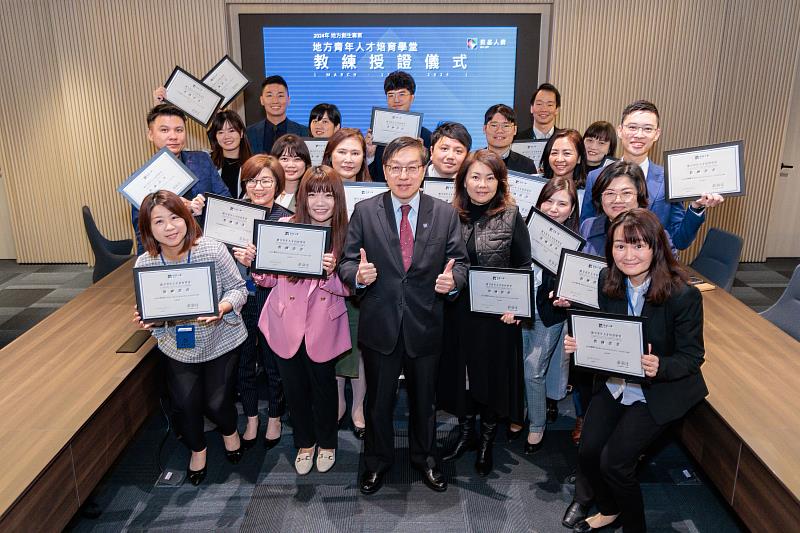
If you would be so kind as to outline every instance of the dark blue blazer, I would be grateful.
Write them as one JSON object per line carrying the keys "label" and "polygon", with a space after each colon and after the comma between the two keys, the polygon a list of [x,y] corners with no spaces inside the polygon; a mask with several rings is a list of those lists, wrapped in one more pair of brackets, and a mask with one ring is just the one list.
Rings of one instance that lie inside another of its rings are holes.
{"label": "dark blue blazer", "polygon": [[[671,238],[673,246],[679,250],[687,249],[694,240],[700,227],[705,219],[705,213],[697,214],[684,208],[682,202],[668,202],[665,197],[664,178],[664,169],[650,160],[648,174],[646,179],[649,202],[649,209],[655,213]],[[597,215],[592,200],[592,188],[603,167],[588,173],[586,184],[586,190],[580,212],[580,218],[582,222]]]}
{"label": "dark blue blazer", "polygon": [[[269,153],[272,147],[270,145],[269,150],[265,150],[263,143],[266,124],[266,119],[265,119],[247,127],[246,131],[246,135],[250,143],[253,154],[265,153]],[[287,129],[286,134],[293,134],[302,137],[308,137],[310,134],[308,128],[287,118],[286,123]]]}
{"label": "dark blue blazer", "polygon": [[[222,196],[231,197],[230,192],[222,180],[208,153],[201,151],[189,151],[185,150],[181,152],[180,159],[198,179],[197,183],[192,187],[185,196],[189,198],[193,198],[199,194],[204,194],[208,192]],[[137,246],[137,254],[142,254],[144,250],[141,243],[141,239],[138,224],[139,210],[132,206],[132,224],[135,231]]]}
{"label": "dark blue blazer", "polygon": [[[376,146],[375,157],[372,163],[368,167],[372,181],[377,182],[386,182],[383,170],[383,165],[382,160],[385,147],[381,145]],[[424,146],[430,151],[431,147],[431,131],[422,126],[420,136],[423,141]]]}

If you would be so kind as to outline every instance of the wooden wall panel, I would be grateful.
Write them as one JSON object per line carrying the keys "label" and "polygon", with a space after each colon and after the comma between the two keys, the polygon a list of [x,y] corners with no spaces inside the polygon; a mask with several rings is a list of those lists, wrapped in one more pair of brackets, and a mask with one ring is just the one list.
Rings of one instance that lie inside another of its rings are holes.
{"label": "wooden wall panel", "polygon": [[723,206],[711,211],[696,244],[683,255],[689,261],[696,253],[708,227],[715,226],[740,234],[745,240],[742,261],[763,261],[769,210],[777,175],[797,51],[800,26],[800,10],[795,0],[709,0],[701,3],[688,0],[662,0],[583,2],[576,0],[554,0],[550,80],[561,89],[563,97],[560,125],[584,130],[593,120],[607,120],[617,125],[624,105],[640,97],[656,102],[662,115],[662,134],[652,158],[660,163],[662,150],[740,139],[745,139],[745,170],[748,187],[747,197],[729,199]]}

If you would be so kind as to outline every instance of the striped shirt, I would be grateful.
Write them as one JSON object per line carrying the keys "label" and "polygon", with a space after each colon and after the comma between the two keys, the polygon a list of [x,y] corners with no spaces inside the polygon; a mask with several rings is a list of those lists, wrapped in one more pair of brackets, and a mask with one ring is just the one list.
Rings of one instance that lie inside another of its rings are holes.
{"label": "striped shirt", "polygon": [[[230,351],[243,343],[247,336],[247,332],[241,316],[241,310],[245,303],[248,295],[245,283],[240,274],[233,259],[223,243],[202,236],[191,250],[191,263],[214,262],[215,268],[217,295],[221,295],[220,302],[229,302],[234,309],[224,315],[221,320],[207,324],[192,320],[168,321],[161,327],[153,327],[150,332],[157,339],[159,348],[164,354],[178,361],[186,363],[200,363],[212,360]],[[178,349],[176,345],[176,326],[180,324],[192,324],[196,325],[195,336],[195,347]],[[185,260],[177,261],[162,260],[160,255],[152,256],[145,253],[137,258],[135,267],[144,267],[185,264]]]}

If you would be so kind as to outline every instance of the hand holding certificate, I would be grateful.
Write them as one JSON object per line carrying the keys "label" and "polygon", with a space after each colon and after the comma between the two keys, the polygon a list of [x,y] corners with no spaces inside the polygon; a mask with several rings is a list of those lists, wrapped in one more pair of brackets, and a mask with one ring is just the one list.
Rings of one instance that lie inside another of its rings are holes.
{"label": "hand holding certificate", "polygon": [[248,202],[240,201],[207,193],[204,214],[203,234],[226,244],[239,247],[243,247],[252,242],[255,221],[267,219],[268,209]]}
{"label": "hand holding certificate", "polygon": [[503,315],[507,313],[519,317],[530,318],[532,313],[531,298],[532,270],[526,269],[470,267],[469,274],[470,305],[473,312]]}
{"label": "hand holding certificate", "polygon": [[556,297],[563,298],[572,302],[598,309],[598,281],[601,270],[606,267],[606,259],[562,248],[559,265],[555,293]]}
{"label": "hand holding certificate", "polygon": [[330,244],[331,227],[286,222],[256,221],[253,239],[257,249],[253,270],[259,273],[269,273],[300,277],[323,278],[327,275],[323,257]]}
{"label": "hand holding certificate", "polygon": [[213,115],[223,100],[223,95],[212,89],[180,67],[176,67],[164,85],[166,92],[166,100],[180,109],[206,128],[209,124]]}
{"label": "hand holding certificate", "polygon": [[159,190],[167,190],[181,196],[187,192],[198,180],[196,176],[177,158],[165,147],[158,152],[144,165],[137,170],[117,189],[137,210],[146,196]]}
{"label": "hand holding certificate", "polygon": [[147,323],[196,318],[202,316],[217,316],[219,312],[214,262],[134,268],[134,281],[138,311],[142,322]]}
{"label": "hand holding certificate", "polygon": [[238,65],[227,55],[226,55],[204,76],[202,82],[207,86],[223,96],[223,100],[219,105],[220,109],[224,107],[229,103],[244,89],[249,82],[248,78]]}
{"label": "hand holding certificate", "polygon": [[532,260],[555,275],[557,272],[562,249],[578,251],[584,246],[585,240],[579,235],[561,224],[554,221],[535,207],[531,207],[527,223],[531,242]]}
{"label": "hand holding certificate", "polygon": [[569,329],[575,343],[574,361],[577,366],[627,378],[635,377],[644,378],[646,373],[641,360],[646,351],[644,332],[644,319],[640,317],[588,311],[569,311]]}
{"label": "hand holding certificate", "polygon": [[743,141],[732,142],[664,152],[665,166],[665,179],[666,197],[668,201],[679,201],[699,198],[706,194],[717,194],[725,196],[736,196],[745,194],[743,152]]}
{"label": "hand holding certificate", "polygon": [[391,109],[373,107],[370,129],[372,133],[372,143],[378,145],[387,145],[396,138],[406,136],[417,138],[420,136],[422,125],[423,114],[419,113],[399,111]]}
{"label": "hand holding certificate", "polygon": [[344,188],[348,219],[351,217],[356,204],[361,201],[383,193],[389,190],[388,186],[384,183],[374,182],[344,182]]}

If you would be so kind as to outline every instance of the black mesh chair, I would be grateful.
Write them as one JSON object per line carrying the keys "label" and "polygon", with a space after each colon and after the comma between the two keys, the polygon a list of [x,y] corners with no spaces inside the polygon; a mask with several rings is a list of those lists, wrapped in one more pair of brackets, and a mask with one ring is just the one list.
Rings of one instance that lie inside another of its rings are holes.
{"label": "black mesh chair", "polygon": [[762,316],[791,336],[800,342],[800,266],[796,267],[785,291],[773,306],[761,313]]}
{"label": "black mesh chair", "polygon": [[728,292],[731,290],[739,262],[743,241],[739,236],[713,227],[707,234],[700,252],[690,266],[694,270],[709,281]]}
{"label": "black mesh chair", "polygon": [[127,239],[116,241],[111,241],[107,239],[102,235],[97,227],[90,210],[87,206],[83,206],[82,209],[84,225],[92,249],[95,257],[95,262],[92,280],[95,283],[110,273],[133,257],[131,254],[133,243],[132,239]]}

